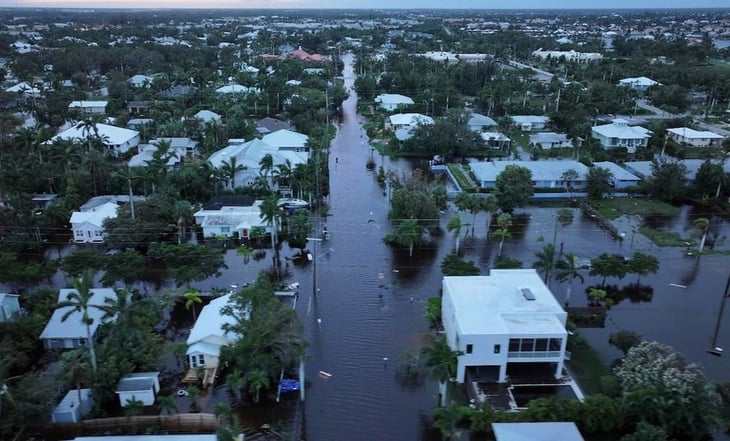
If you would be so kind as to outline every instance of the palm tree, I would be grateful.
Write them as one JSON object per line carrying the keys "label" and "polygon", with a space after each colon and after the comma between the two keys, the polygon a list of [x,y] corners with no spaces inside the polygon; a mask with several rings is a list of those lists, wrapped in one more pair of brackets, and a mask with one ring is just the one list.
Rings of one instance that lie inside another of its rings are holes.
{"label": "palm tree", "polygon": [[504,240],[507,238],[511,238],[511,234],[509,228],[512,224],[511,215],[508,213],[503,213],[498,216],[497,221],[499,228],[495,230],[492,234],[496,237],[500,239],[499,249],[498,253],[498,257],[501,257],[502,253]]}
{"label": "palm tree", "polygon": [[279,223],[281,216],[281,210],[279,206],[279,200],[278,195],[273,194],[264,199],[260,206],[261,213],[260,214],[261,219],[268,225],[271,233],[271,241],[275,256],[274,259],[278,258],[277,240],[277,236],[279,228]]}
{"label": "palm tree", "polygon": [[272,175],[272,179],[275,181],[277,189],[282,188],[290,188],[291,186],[290,182],[292,177],[292,173],[293,173],[291,161],[288,158],[284,163],[276,165],[276,167],[271,171]]}
{"label": "palm tree", "polygon": [[124,180],[128,187],[129,202],[130,204],[131,219],[135,220],[134,198],[133,193],[132,184],[133,180],[138,177],[136,172],[132,168],[127,165],[120,168],[115,174],[115,175]]}
{"label": "palm tree", "polygon": [[143,413],[145,405],[141,400],[138,400],[133,394],[132,398],[126,400],[126,402],[124,406],[124,410],[125,416],[133,416],[140,415]]}
{"label": "palm tree", "polygon": [[394,240],[399,245],[409,247],[409,256],[412,256],[414,246],[420,243],[424,229],[418,222],[416,219],[409,219],[401,222],[393,233]]}
{"label": "palm tree", "polygon": [[77,388],[78,399],[78,403],[82,403],[81,387],[84,379],[87,373],[88,363],[86,359],[85,353],[79,350],[74,350],[62,354],[61,359],[61,371],[67,379],[71,381]]}
{"label": "palm tree", "polygon": [[544,280],[548,287],[550,286],[550,277],[552,272],[555,267],[556,261],[555,263],[556,252],[554,244],[549,243],[544,245],[542,249],[535,254],[538,259],[537,261],[533,263],[533,268],[537,269],[544,272]]}
{"label": "palm tree", "polygon": [[430,344],[422,349],[422,353],[425,358],[425,365],[429,370],[432,377],[439,381],[439,401],[438,405],[441,406],[446,399],[446,382],[450,379],[456,376],[457,364],[457,357],[464,354],[459,351],[452,351],[445,337],[446,336],[430,334]]}
{"label": "palm tree", "polygon": [[226,182],[231,182],[231,189],[236,189],[236,175],[240,172],[247,170],[247,166],[237,163],[237,158],[234,156],[227,161],[223,161],[220,168]]}
{"label": "palm tree", "polygon": [[487,216],[486,224],[487,238],[489,237],[489,232],[491,227],[492,215],[497,209],[497,203],[496,199],[492,194],[487,197],[481,200],[481,209],[486,212]]}
{"label": "palm tree", "polygon": [[710,221],[706,218],[697,218],[692,224],[702,233],[699,249],[699,254],[702,254],[706,240],[707,234],[709,229]]}
{"label": "palm tree", "polygon": [[161,415],[171,415],[177,412],[178,410],[175,398],[171,396],[167,395],[161,395],[157,397],[157,406],[159,411]]}
{"label": "palm tree", "polygon": [[241,372],[237,369],[235,369],[227,375],[226,380],[226,384],[229,389],[233,394],[240,404],[242,398],[241,391],[245,384],[245,379]]}
{"label": "palm tree", "polygon": [[274,160],[272,154],[265,154],[261,159],[259,163],[260,171],[262,175],[263,175],[267,182],[269,182],[268,177],[269,174],[272,170],[274,166]]}
{"label": "palm tree", "polygon": [[456,241],[455,244],[455,252],[458,256],[459,249],[459,245],[460,233],[462,225],[461,220],[458,214],[454,214],[447,225],[447,231],[454,231],[454,237]]}
{"label": "palm tree", "polygon": [[232,414],[230,406],[224,403],[217,403],[214,407],[214,415],[220,420],[225,423],[231,421]]}
{"label": "palm tree", "polygon": [[104,307],[90,303],[94,293],[91,287],[93,279],[93,271],[87,270],[80,276],[73,280],[73,284],[74,292],[70,292],[67,296],[67,300],[59,302],[55,305],[55,309],[65,308],[69,308],[62,316],[61,321],[65,322],[72,314],[81,312],[82,316],[82,323],[85,325],[87,333],[87,345],[89,350],[90,362],[94,376],[97,371],[97,364],[94,346],[94,339],[91,333],[91,326],[94,320],[89,315],[89,308],[95,308],[104,311]]}
{"label": "palm tree", "polygon": [[572,289],[572,284],[574,279],[579,279],[582,284],[584,282],[584,278],[578,271],[585,269],[585,266],[580,265],[577,256],[571,253],[563,255],[563,258],[558,261],[556,265],[557,272],[556,279],[560,282],[568,281],[569,283],[566,293],[565,303],[566,307],[569,303]]}
{"label": "palm tree", "polygon": [[451,437],[458,436],[461,432],[459,425],[463,422],[468,419],[472,411],[468,406],[460,405],[451,400],[448,406],[435,409],[433,413],[434,422],[433,424],[435,428],[438,428],[445,439],[451,439]]}
{"label": "palm tree", "polygon": [[202,301],[199,290],[195,289],[188,289],[183,295],[185,302],[185,308],[189,310],[192,308],[194,322],[197,320],[197,316],[196,312],[195,303],[201,304]]}
{"label": "palm tree", "polygon": [[263,387],[268,387],[270,383],[269,382],[269,378],[266,372],[260,369],[254,369],[246,374],[246,383],[247,383],[249,392],[254,394],[254,404],[259,402],[260,389]]}

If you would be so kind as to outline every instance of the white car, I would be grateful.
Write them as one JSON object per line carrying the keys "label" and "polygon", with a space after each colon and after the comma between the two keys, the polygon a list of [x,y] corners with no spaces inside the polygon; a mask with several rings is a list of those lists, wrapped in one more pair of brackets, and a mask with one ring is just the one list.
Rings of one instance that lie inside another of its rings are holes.
{"label": "white car", "polygon": [[278,206],[283,208],[290,209],[306,208],[309,204],[305,201],[300,199],[294,198],[280,198],[278,204]]}

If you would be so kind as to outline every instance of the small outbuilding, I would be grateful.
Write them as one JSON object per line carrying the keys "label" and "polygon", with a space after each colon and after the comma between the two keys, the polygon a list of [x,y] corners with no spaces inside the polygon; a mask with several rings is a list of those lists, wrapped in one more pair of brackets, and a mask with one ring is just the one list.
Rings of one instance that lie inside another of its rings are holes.
{"label": "small outbuilding", "polygon": [[154,405],[156,396],[160,389],[159,380],[159,372],[142,372],[140,373],[132,373],[125,376],[119,381],[116,391],[119,397],[120,405],[125,407],[129,401],[139,400],[146,405]]}
{"label": "small outbuilding", "polygon": [[91,389],[86,388],[84,389],[75,389],[69,390],[65,396],[55,408],[51,416],[52,423],[79,423],[83,417],[89,413],[93,404]]}

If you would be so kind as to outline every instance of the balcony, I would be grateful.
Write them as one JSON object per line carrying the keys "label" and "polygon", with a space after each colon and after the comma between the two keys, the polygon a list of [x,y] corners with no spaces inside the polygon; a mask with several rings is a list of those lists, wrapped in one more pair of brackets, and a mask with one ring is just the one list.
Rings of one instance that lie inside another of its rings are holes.
{"label": "balcony", "polygon": [[561,351],[528,352],[516,351],[512,352],[512,351],[508,353],[508,359],[515,358],[525,359],[528,358],[532,359],[539,358],[561,358]]}

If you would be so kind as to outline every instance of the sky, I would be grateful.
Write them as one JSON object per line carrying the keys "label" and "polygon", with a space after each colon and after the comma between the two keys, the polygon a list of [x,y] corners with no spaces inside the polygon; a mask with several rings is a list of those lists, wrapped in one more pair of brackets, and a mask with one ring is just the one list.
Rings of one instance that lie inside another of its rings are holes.
{"label": "sky", "polygon": [[500,0],[461,0],[457,2],[450,0],[275,0],[0,0],[0,7],[54,7],[77,8],[194,8],[202,9],[219,8],[233,8],[258,9],[262,8],[279,9],[287,8],[318,9],[431,9],[544,9],[652,9],[687,8],[690,3],[692,8],[730,8],[729,0],[697,0],[689,3],[685,0],[614,0],[610,2],[591,0],[558,0],[547,2],[543,0],[514,0],[510,1]]}

